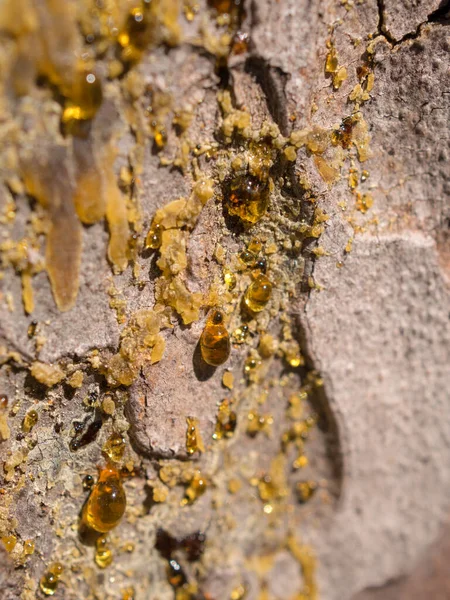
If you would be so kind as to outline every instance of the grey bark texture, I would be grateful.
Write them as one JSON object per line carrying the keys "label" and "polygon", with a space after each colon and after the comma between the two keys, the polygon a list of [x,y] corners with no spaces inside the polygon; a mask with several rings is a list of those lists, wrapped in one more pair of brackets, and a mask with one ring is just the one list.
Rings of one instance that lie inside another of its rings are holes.
{"label": "grey bark texture", "polygon": [[[243,374],[249,345],[234,345],[228,364],[211,372],[198,362],[198,343],[207,313],[187,327],[172,316],[172,328],[162,331],[167,347],[160,363],[143,365],[131,387],[108,390],[103,375],[89,366],[93,349],[106,359],[118,351],[122,329],[107,293],[113,283],[127,316],[155,305],[156,258],[143,250],[136,259],[141,285],[136,285],[131,266],[115,275],[106,257],[108,232],[103,221],[84,227],[79,292],[75,306],[67,313],[57,310],[45,270],[34,275],[35,311],[29,316],[22,309],[20,277],[5,264],[0,285],[1,392],[10,398],[6,418],[12,436],[0,443],[2,464],[24,455],[0,487],[2,537],[14,531],[18,541],[11,555],[0,546],[0,600],[44,598],[37,583],[50,562],[61,561],[66,568],[54,599],[121,599],[131,586],[136,600],[163,600],[179,597],[167,581],[167,561],[155,547],[156,531],[163,529],[178,540],[200,530],[207,538],[200,560],[179,559],[189,581],[198,583],[198,600],[286,600],[317,597],[326,600],[450,599],[449,551],[450,477],[450,137],[449,5],[437,0],[324,0],[256,0],[246,2],[241,30],[251,36],[247,52],[229,56],[227,67],[234,105],[249,112],[255,130],[268,121],[276,124],[285,138],[300,129],[332,131],[355,112],[361,115],[368,128],[368,159],[361,163],[353,146],[337,168],[341,175],[330,185],[321,177],[314,153],[302,147],[290,167],[275,181],[268,213],[255,228],[257,235],[278,241],[279,253],[271,258],[269,273],[282,273],[284,289],[294,290],[287,304],[278,284],[271,307],[258,322],[249,346],[255,350],[262,329],[278,339],[283,328],[279,314],[287,314],[307,365],[291,370],[277,353],[262,365],[264,378],[250,387]],[[175,47],[156,46],[135,68],[138,81],[170,92],[174,106],[194,106],[188,137],[193,147],[214,142],[221,117],[216,95],[221,86],[214,56],[198,44],[199,21],[210,9],[200,1],[198,15],[191,23],[181,17],[183,41]],[[92,125],[96,141],[114,133],[118,150],[114,171],[141,161],[138,192],[144,237],[157,209],[192,192],[193,174],[162,166],[149,138],[140,143],[123,115],[128,101],[123,81],[113,80],[104,85],[104,102]],[[102,446],[114,430],[127,437],[126,458],[135,465],[136,475],[125,481],[128,512],[110,537],[115,560],[106,570],[99,569],[93,561],[93,548],[78,539],[79,514],[87,495],[81,480],[102,462]],[[186,281],[190,290],[205,293],[223,271],[214,257],[219,242],[230,255],[242,251],[241,237],[228,229],[222,210],[220,182],[213,163],[199,157],[200,168],[214,179],[215,196],[206,203],[189,238]],[[270,472],[289,422],[286,403],[313,371],[319,373],[324,385],[312,394],[305,414],[318,413],[319,422],[305,445],[309,463],[302,471],[288,468],[296,456],[291,447],[277,464],[284,492],[271,504],[260,499],[257,482]],[[42,93],[23,98],[9,97],[0,126],[0,141],[7,149],[13,120],[20,122],[17,147],[39,153],[36,131],[46,119],[45,136],[64,146],[59,133],[60,105]],[[7,152],[0,160],[0,211],[14,199],[16,220],[2,223],[2,242],[21,239],[37,207],[24,192],[13,191]],[[312,219],[304,191],[296,192],[296,181],[308,182],[308,193],[328,218],[323,233],[294,257],[286,244],[302,220]],[[31,378],[28,365],[37,360],[84,372],[82,387],[73,389],[65,381],[48,389]],[[238,426],[233,438],[212,441],[220,400],[235,397]],[[316,555],[318,597],[304,587],[307,568],[285,542],[293,536]],[[94,442],[73,453],[69,447],[75,422],[89,423],[102,415],[102,426]],[[360,80],[356,68],[367,63],[368,44],[374,83],[368,97],[357,106],[348,98]],[[348,76],[334,90],[330,74],[323,73],[330,39]],[[186,417],[196,417],[206,452],[190,457],[186,449]],[[190,505],[181,505],[187,482],[197,468],[209,482],[205,493]],[[347,177],[353,167],[359,172],[358,191],[374,199],[368,212],[357,211]],[[251,437],[246,430],[250,411],[270,415],[271,429]],[[318,490],[310,502],[299,504],[295,486],[304,479],[318,481]],[[187,480],[174,486],[160,479],[163,466],[187,473]],[[21,422],[32,407],[40,419],[29,435],[21,435]],[[101,398],[111,393],[117,408],[113,418],[101,414]],[[28,326],[35,320],[45,341],[38,354]],[[165,155],[175,157],[178,139],[169,131]],[[224,367],[235,375],[233,391],[223,389]],[[35,553],[23,558],[23,543],[34,539]],[[154,489],[167,491],[167,502],[155,502]],[[241,324],[237,308],[230,318],[230,330]],[[90,396],[97,403],[92,410],[85,403]],[[146,108],[141,94],[132,102]],[[7,42],[0,55],[7,58]]]}

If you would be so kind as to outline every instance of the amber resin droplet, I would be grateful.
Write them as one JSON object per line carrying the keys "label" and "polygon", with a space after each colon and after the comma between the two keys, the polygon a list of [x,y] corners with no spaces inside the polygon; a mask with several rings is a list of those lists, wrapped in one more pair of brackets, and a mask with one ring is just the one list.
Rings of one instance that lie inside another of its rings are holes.
{"label": "amber resin droplet", "polygon": [[200,345],[202,357],[205,362],[212,366],[219,366],[225,362],[228,358],[230,353],[230,340],[228,332],[223,323],[223,313],[219,310],[214,310],[208,319],[200,339]]}
{"label": "amber resin droplet", "polygon": [[262,248],[262,244],[260,240],[253,238],[250,242],[247,247],[248,250],[256,255],[260,252]]}
{"label": "amber resin droplet", "polygon": [[83,520],[88,527],[100,533],[106,533],[118,525],[125,511],[126,505],[126,497],[120,476],[117,470],[111,467],[105,467],[100,473],[99,480],[93,487],[83,511]]}
{"label": "amber resin droplet", "polygon": [[244,371],[247,375],[253,371],[258,368],[261,364],[261,360],[260,360],[254,356],[249,356],[246,360],[244,364]]}
{"label": "amber resin droplet", "polygon": [[145,245],[147,249],[157,250],[161,246],[162,240],[162,229],[161,225],[157,224],[154,225],[152,224],[146,238]]}
{"label": "amber resin droplet", "polygon": [[186,448],[188,455],[191,455],[198,451],[199,452],[204,452],[204,446],[199,429],[198,423],[196,418],[191,417],[187,417]]}
{"label": "amber resin droplet", "polygon": [[31,555],[34,553],[35,547],[35,543],[33,540],[29,539],[24,541],[23,550],[23,554],[26,555]]}
{"label": "amber resin droplet", "polygon": [[31,409],[25,416],[22,423],[22,431],[25,433],[29,433],[37,423],[38,421],[38,414],[35,409]]}
{"label": "amber resin droplet", "polygon": [[124,26],[118,37],[118,42],[123,47],[122,58],[126,61],[134,62],[140,59],[144,50],[152,41],[154,37],[154,28],[147,1],[143,2],[140,7],[136,7],[131,10],[128,16]]}
{"label": "amber resin droplet", "polygon": [[255,254],[248,250],[245,250],[240,253],[239,258],[245,265],[249,266],[253,266],[256,261],[256,257],[257,258]]}
{"label": "amber resin droplet", "polygon": [[207,488],[207,483],[205,478],[200,471],[196,471],[186,490],[185,496],[181,503],[182,506],[194,503],[198,498],[204,494]]}
{"label": "amber resin droplet", "polygon": [[234,343],[241,344],[245,342],[249,330],[248,325],[244,324],[236,328],[233,333],[233,339]]}
{"label": "amber resin droplet", "polygon": [[224,282],[228,290],[231,291],[235,289],[237,282],[236,276],[231,271],[227,270],[224,273]]}
{"label": "amber resin droplet", "polygon": [[265,307],[270,299],[272,292],[272,284],[268,278],[263,274],[261,274],[253,281],[247,290],[244,298],[245,306],[251,311],[255,313],[262,311]]}
{"label": "amber resin droplet", "polygon": [[102,86],[99,78],[92,70],[86,69],[80,71],[75,77],[74,84],[67,94],[69,99],[63,114],[62,119],[65,124],[71,121],[85,121],[93,118],[102,104],[103,97]]}
{"label": "amber resin droplet", "polygon": [[11,553],[14,549],[16,545],[17,541],[17,538],[13,535],[3,536],[2,539],[5,548],[8,553]]}
{"label": "amber resin droplet", "polygon": [[228,192],[226,195],[227,208],[230,215],[236,215],[242,220],[249,223],[255,223],[260,220],[265,213],[268,207],[269,198],[268,185],[252,175],[241,175],[231,181]]}
{"label": "amber resin droplet", "polygon": [[166,145],[167,141],[167,133],[163,125],[157,121],[152,121],[150,127],[156,147],[160,150]]}
{"label": "amber resin droplet", "polygon": [[96,551],[94,559],[97,565],[101,568],[105,568],[112,563],[113,557],[111,550],[108,548],[107,543],[108,541],[106,536],[100,536],[96,543]]}
{"label": "amber resin droplet", "polygon": [[336,71],[338,67],[338,60],[335,48],[331,47],[328,52],[326,57],[325,68],[325,72],[328,74],[336,72]]}
{"label": "amber resin droplet", "polygon": [[46,596],[50,596],[54,595],[58,585],[58,583],[63,571],[63,567],[61,563],[55,563],[49,567],[48,571],[44,574],[40,580],[40,589]]}
{"label": "amber resin droplet", "polygon": [[108,457],[111,461],[116,462],[120,462],[124,455],[126,447],[126,441],[122,434],[117,433],[113,433],[108,439],[104,445],[102,450]]}

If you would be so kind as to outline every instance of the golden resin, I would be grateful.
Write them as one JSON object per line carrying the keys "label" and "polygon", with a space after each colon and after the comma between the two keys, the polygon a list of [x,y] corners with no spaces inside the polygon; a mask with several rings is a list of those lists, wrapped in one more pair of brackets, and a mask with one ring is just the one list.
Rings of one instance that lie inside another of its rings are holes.
{"label": "golden resin", "polygon": [[373,198],[371,194],[370,193],[362,194],[358,191],[356,194],[356,207],[360,212],[365,213],[373,206]]}
{"label": "golden resin", "polygon": [[111,467],[105,467],[100,473],[99,480],[93,487],[83,510],[83,522],[90,528],[100,533],[106,533],[118,525],[125,511],[126,505],[126,497],[119,473],[117,470]]}
{"label": "golden resin", "polygon": [[186,448],[188,454],[191,455],[198,451],[199,452],[204,452],[204,446],[199,429],[198,423],[196,418],[191,417],[187,417]]}
{"label": "golden resin", "polygon": [[313,481],[302,481],[297,483],[296,489],[300,503],[304,503],[311,499],[317,489],[317,484]]}
{"label": "golden resin", "polygon": [[63,567],[61,563],[55,563],[50,566],[46,573],[41,577],[39,585],[41,590],[46,596],[50,596],[54,595],[58,585],[59,580],[63,572]]}
{"label": "golden resin", "polygon": [[239,258],[244,264],[248,266],[252,266],[255,264],[256,260],[256,255],[247,249],[248,250],[244,250],[240,253]]}
{"label": "golden resin", "polygon": [[318,600],[318,590],[316,580],[316,570],[317,568],[316,559],[310,547],[303,544],[298,540],[292,536],[289,536],[287,540],[287,547],[293,557],[298,563],[301,569],[303,582],[303,588],[298,596],[298,600]]}
{"label": "golden resin", "polygon": [[70,184],[71,179],[67,149],[60,145],[42,144],[41,156],[31,155],[24,157],[22,167],[22,174],[27,192],[37,200],[47,212],[50,220],[50,225],[46,237],[46,268],[57,306],[62,311],[69,310],[75,304],[79,285],[79,271],[81,262],[82,234],[81,224],[77,217],[73,203],[73,190]]}
{"label": "golden resin", "polygon": [[327,54],[325,64],[325,73],[330,74],[332,74],[336,72],[338,68],[338,61],[337,54],[335,49],[332,45]]}
{"label": "golden resin", "polygon": [[200,471],[196,471],[186,490],[185,496],[181,502],[181,506],[193,504],[198,498],[204,494],[207,488],[207,482],[205,478]]}
{"label": "golden resin", "polygon": [[225,372],[222,377],[222,385],[227,388],[231,390],[233,389],[234,383],[234,378],[233,373],[229,371],[225,371]]}
{"label": "golden resin", "polygon": [[263,217],[268,207],[269,199],[269,192],[267,183],[263,182],[259,179],[250,175],[242,175],[235,178],[230,184],[226,200],[229,214],[238,216],[242,220],[248,223],[255,223]]}
{"label": "golden resin", "polygon": [[208,319],[200,339],[200,347],[203,360],[208,364],[216,367],[221,365],[228,359],[230,352],[230,338],[228,332],[223,323],[224,318],[223,313],[219,310],[214,310]]}
{"label": "golden resin", "polygon": [[126,441],[122,434],[117,433],[113,433],[108,439],[105,443],[102,449],[103,453],[105,453],[111,461],[116,462],[120,462],[124,455],[126,447]]}
{"label": "golden resin", "polygon": [[61,368],[57,365],[53,365],[37,361],[32,363],[30,370],[32,377],[42,384],[48,387],[52,387],[58,384],[64,379],[65,375]]}
{"label": "golden resin", "polygon": [[305,364],[304,358],[301,353],[300,348],[297,342],[293,340],[289,342],[284,343],[282,349],[283,350],[285,359],[291,367],[296,368]]}
{"label": "golden resin", "polygon": [[71,121],[81,121],[90,120],[94,117],[101,105],[103,100],[102,84],[100,80],[93,70],[89,69],[83,69],[76,74],[73,85],[68,92],[68,100],[62,116],[62,120],[65,124]]}
{"label": "golden resin", "polygon": [[167,132],[163,124],[162,124],[157,121],[152,121],[150,125],[151,132],[156,146],[159,151],[166,145],[167,141]]}
{"label": "golden resin", "polygon": [[237,281],[236,276],[232,272],[228,270],[224,272],[224,282],[228,290],[231,291],[235,289],[236,287]]}
{"label": "golden resin", "polygon": [[25,433],[29,433],[37,423],[38,421],[38,413],[34,410],[30,410],[25,416],[22,423],[22,431]]}
{"label": "golden resin", "polygon": [[35,550],[35,543],[33,540],[29,539],[24,541],[23,550],[23,555],[25,556],[29,556],[33,554]]}
{"label": "golden resin", "polygon": [[134,588],[130,587],[122,591],[122,600],[135,600],[135,592]]}
{"label": "golden resin", "polygon": [[250,285],[245,294],[244,301],[245,305],[251,312],[256,313],[262,311],[269,301],[272,293],[272,284],[268,278],[264,274],[260,274]]}
{"label": "golden resin", "polygon": [[249,331],[248,325],[244,324],[235,329],[232,335],[233,335],[233,342],[237,344],[241,344],[245,342]]}
{"label": "golden resin", "polygon": [[250,242],[247,247],[248,251],[249,251],[256,255],[262,250],[262,242],[255,238],[250,241]]}
{"label": "golden resin", "polygon": [[260,432],[264,432],[268,436],[270,436],[271,428],[274,420],[271,415],[261,415],[254,411],[250,411],[248,414],[248,418],[247,433],[250,437],[254,437]]}
{"label": "golden resin", "polygon": [[132,9],[129,13],[123,28],[118,37],[118,41],[122,49],[122,58],[128,62],[135,62],[139,60],[147,46],[154,40],[155,32],[155,19],[150,13],[150,3],[144,1],[141,5]]}
{"label": "golden resin", "polygon": [[96,542],[96,551],[94,559],[97,565],[98,566],[103,569],[110,565],[112,563],[113,557],[111,550],[107,546],[107,536],[100,536]]}
{"label": "golden resin", "polygon": [[156,224],[151,226],[146,238],[145,246],[148,249],[156,250],[160,248],[162,241],[162,228],[160,224]]}
{"label": "golden resin", "polygon": [[17,543],[17,538],[13,535],[10,535],[2,537],[2,541],[7,552],[10,553],[13,551]]}
{"label": "golden resin", "polygon": [[258,489],[261,500],[265,502],[271,502],[278,501],[284,498],[288,495],[289,490],[286,478],[286,458],[284,454],[280,453],[272,460],[269,472],[262,477],[258,483]]}
{"label": "golden resin", "polygon": [[261,366],[261,360],[256,356],[251,355],[245,360],[244,367],[244,371],[246,375],[248,375],[257,369]]}
{"label": "golden resin", "polygon": [[219,408],[216,423],[215,431],[213,434],[213,439],[218,440],[225,437],[229,438],[233,435],[237,425],[237,417],[236,413],[232,408],[232,401],[226,399],[221,402]]}

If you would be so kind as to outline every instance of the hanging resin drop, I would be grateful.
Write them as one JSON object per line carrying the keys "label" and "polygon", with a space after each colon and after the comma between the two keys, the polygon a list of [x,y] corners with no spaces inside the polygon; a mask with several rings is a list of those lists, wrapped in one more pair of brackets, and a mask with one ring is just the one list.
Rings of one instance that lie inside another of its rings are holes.
{"label": "hanging resin drop", "polygon": [[214,310],[208,319],[200,339],[200,345],[202,357],[205,362],[212,366],[219,366],[225,362],[228,358],[230,353],[230,340],[228,332],[223,323],[224,318],[223,313],[219,310]]}
{"label": "hanging resin drop", "polygon": [[99,479],[92,489],[83,511],[83,520],[88,527],[100,533],[106,533],[118,525],[125,511],[126,505],[126,497],[120,476],[117,470],[111,467],[105,467],[100,473]]}
{"label": "hanging resin drop", "polygon": [[153,225],[150,228],[146,238],[145,247],[148,249],[156,250],[161,246],[162,240],[162,229],[161,225],[157,224]]}
{"label": "hanging resin drop", "polygon": [[272,293],[272,284],[268,278],[264,274],[260,274],[250,285],[245,294],[244,301],[245,305],[251,312],[256,313],[262,311],[269,301]]}

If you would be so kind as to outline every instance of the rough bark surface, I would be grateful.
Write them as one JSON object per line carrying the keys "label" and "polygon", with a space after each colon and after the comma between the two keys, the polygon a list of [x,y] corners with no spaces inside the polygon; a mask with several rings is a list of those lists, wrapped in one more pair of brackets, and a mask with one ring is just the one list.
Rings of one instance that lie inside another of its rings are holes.
{"label": "rough bark surface", "polygon": [[[247,0],[237,28],[250,39],[242,52],[224,52],[207,38],[224,32],[211,5],[200,1],[192,21],[181,16],[179,41],[154,44],[123,76],[107,78],[109,53],[97,55],[97,68],[104,82],[104,98],[86,139],[60,134],[61,98],[50,79],[35,77],[26,93],[16,94],[10,72],[2,78],[0,130],[0,199],[3,263],[0,284],[0,394],[8,396],[8,407],[0,408],[0,452],[3,468],[0,496],[0,537],[15,536],[17,546],[9,553],[0,545],[0,600],[44,598],[38,583],[50,562],[61,561],[65,568],[54,599],[249,600],[393,600],[450,597],[449,569],[450,401],[448,388],[450,356],[450,95],[448,2],[391,0],[337,1]],[[58,189],[68,189],[76,179],[77,154],[98,157],[111,139],[116,152],[108,178],[121,177],[130,230],[127,268],[113,268],[106,256],[112,221],[83,225],[79,291],[74,307],[65,312],[57,309],[47,271],[33,267],[44,261],[46,224],[38,237],[40,245],[27,247],[25,263],[11,254],[11,243],[25,238],[36,215],[44,221],[55,207],[40,206],[26,185],[22,165],[29,159],[39,172],[39,156],[47,156],[44,140],[68,171]],[[214,195],[205,203],[187,238],[186,287],[203,297],[200,317],[185,325],[175,311],[167,311],[170,327],[160,330],[165,342],[164,356],[155,364],[143,359],[128,386],[112,382],[108,366],[126,337],[125,328],[139,311],[155,306],[159,282],[158,253],[144,249],[144,240],[156,211],[177,198],[190,196],[200,171],[213,182]],[[252,132],[275,128],[269,211],[251,230],[238,226],[223,210],[223,187],[231,171],[231,159],[250,138],[227,142],[222,128],[226,115],[216,96],[228,89],[234,108],[250,114]],[[242,325],[241,296],[252,279],[240,266],[236,295],[228,297],[222,284],[223,270],[254,236],[266,242],[269,277],[276,283],[269,307],[249,323],[250,334],[245,344],[234,343],[228,363],[214,370],[201,361],[199,344],[213,288],[226,306],[229,332]],[[94,548],[79,536],[80,513],[88,495],[81,480],[104,462],[103,446],[114,431],[127,439],[124,458],[117,465],[134,474],[125,480],[127,512],[108,540],[115,558],[105,571],[94,564]],[[158,152],[148,128],[149,89],[170,93],[173,111],[189,106],[191,118],[185,139],[169,127],[163,150]],[[184,550],[174,553],[191,587],[182,590],[167,578],[168,560],[155,541],[161,529],[179,540],[199,531],[207,536],[201,555],[190,561]],[[285,441],[293,426],[288,407],[291,396],[307,388],[303,418],[313,415],[317,422],[304,444],[308,465],[292,469],[302,441]],[[220,402],[232,398],[238,424],[233,436],[213,441]],[[18,37],[0,10],[1,65],[12,59]],[[36,360],[62,368],[61,380],[48,387],[31,375]],[[191,455],[186,442],[187,418],[195,418],[206,449]],[[22,306],[23,273],[33,269],[34,310],[29,315]],[[93,422],[102,423],[92,442],[73,452],[70,443]],[[191,503],[184,501],[197,471],[207,483],[205,492]],[[353,126],[351,143],[331,143],[329,137],[347,122]],[[308,502],[299,502],[298,484],[313,480],[318,489]],[[182,139],[189,140],[189,166],[164,165],[179,156]],[[285,346],[297,342],[304,364],[290,363]],[[24,434],[22,421],[32,408],[38,412],[38,424]],[[269,333],[279,349],[264,353],[261,338]],[[71,42],[69,37],[48,52],[64,57]],[[313,133],[327,138],[327,146],[318,152],[310,138]],[[261,361],[254,376],[245,371],[249,355]],[[67,2],[82,17],[90,3]],[[298,235],[302,227],[321,226],[318,235]],[[233,390],[224,388],[224,371],[234,374]],[[53,1],[41,0],[35,5],[52,15]],[[324,68],[332,50],[337,56],[337,68]],[[70,375],[83,371],[81,385],[70,385]],[[105,397],[114,399],[114,414],[105,409]],[[249,421],[261,418],[261,428],[251,432]],[[296,146],[295,131],[311,136]],[[35,550],[27,556],[25,540],[34,540]],[[127,168],[133,182],[122,182]],[[295,146],[294,157],[282,153]],[[316,215],[327,215],[324,227]],[[175,15],[179,2],[169,2]]]}

